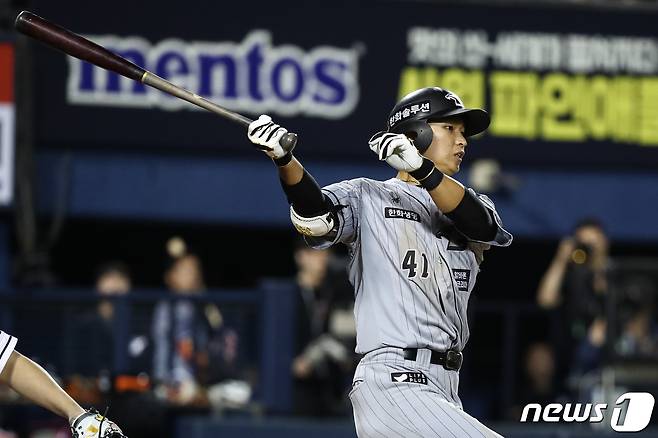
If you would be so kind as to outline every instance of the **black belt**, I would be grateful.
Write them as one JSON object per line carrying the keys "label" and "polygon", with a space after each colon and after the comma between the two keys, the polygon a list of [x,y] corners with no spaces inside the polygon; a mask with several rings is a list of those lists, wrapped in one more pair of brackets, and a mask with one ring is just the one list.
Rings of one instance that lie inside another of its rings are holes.
{"label": "black belt", "polygon": [[[440,352],[432,350],[431,352],[430,363],[443,366],[447,370],[459,370],[463,361],[463,356],[461,352],[450,350],[444,352]],[[403,349],[403,354],[405,359],[415,361],[417,357],[418,349],[414,348]]]}

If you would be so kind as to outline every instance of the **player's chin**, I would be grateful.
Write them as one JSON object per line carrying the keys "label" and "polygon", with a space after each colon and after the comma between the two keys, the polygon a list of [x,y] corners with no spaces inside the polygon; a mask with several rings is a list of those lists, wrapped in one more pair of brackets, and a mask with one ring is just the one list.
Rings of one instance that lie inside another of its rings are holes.
{"label": "player's chin", "polygon": [[460,171],[460,163],[458,162],[456,163],[452,163],[448,166],[447,167],[447,172],[443,172],[448,175],[453,175]]}
{"label": "player's chin", "polygon": [[458,172],[460,167],[460,162],[457,160],[443,160],[439,162],[435,161],[435,166],[443,173],[450,176]]}

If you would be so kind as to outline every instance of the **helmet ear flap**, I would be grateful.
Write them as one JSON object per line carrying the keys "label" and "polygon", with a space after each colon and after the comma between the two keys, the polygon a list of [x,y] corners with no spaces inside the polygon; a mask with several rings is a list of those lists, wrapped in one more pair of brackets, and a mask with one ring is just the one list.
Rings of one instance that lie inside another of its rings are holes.
{"label": "helmet ear flap", "polygon": [[427,150],[431,144],[433,139],[433,132],[430,125],[426,122],[419,122],[419,129],[416,130],[416,137],[414,143],[417,148],[421,154]]}
{"label": "helmet ear flap", "polygon": [[425,152],[428,149],[432,142],[433,136],[433,132],[430,125],[425,121],[413,121],[409,122],[403,123],[391,130],[391,132],[398,133],[403,133],[411,136],[414,144],[421,154]]}

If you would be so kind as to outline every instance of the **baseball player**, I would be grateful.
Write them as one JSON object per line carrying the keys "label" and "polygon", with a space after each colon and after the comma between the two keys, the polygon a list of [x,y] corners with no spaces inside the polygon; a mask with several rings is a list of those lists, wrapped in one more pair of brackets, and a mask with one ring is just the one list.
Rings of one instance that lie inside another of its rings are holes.
{"label": "baseball player", "polygon": [[73,438],[124,438],[123,433],[117,425],[101,415],[93,411],[86,411],[62,389],[43,368],[15,350],[17,339],[10,335],[0,331],[0,382],[7,384],[14,390],[31,401],[69,420]]}
{"label": "baseball player", "polygon": [[287,131],[263,114],[248,127],[248,137],[277,164],[283,189],[291,205],[290,212],[292,223],[313,247],[322,248],[340,242],[347,245],[350,253],[349,276],[354,288],[357,331],[357,353],[364,355],[356,370],[350,395],[358,437],[496,437],[500,436],[463,411],[457,392],[463,349],[468,339],[467,306],[485,250],[492,246],[509,246],[513,237],[505,230],[491,200],[467,188],[451,177],[459,170],[467,145],[467,138],[485,130],[491,121],[489,115],[481,109],[466,109],[457,94],[436,87],[417,90],[403,98],[390,113],[386,131],[375,134],[369,141],[370,150],[397,171],[397,177],[384,181],[361,178],[335,183],[321,189],[299,162],[279,145],[279,140]]}

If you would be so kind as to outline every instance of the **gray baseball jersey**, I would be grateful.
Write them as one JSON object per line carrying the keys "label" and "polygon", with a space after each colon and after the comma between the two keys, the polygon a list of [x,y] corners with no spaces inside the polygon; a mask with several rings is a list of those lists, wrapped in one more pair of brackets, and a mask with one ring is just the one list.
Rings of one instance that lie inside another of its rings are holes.
{"label": "gray baseball jersey", "polygon": [[[333,184],[323,188],[323,192],[337,209],[339,222],[334,240],[312,242],[318,249],[339,242],[346,244],[350,252],[349,276],[355,291],[355,316],[357,327],[357,352],[366,355],[355,372],[354,388],[351,398],[355,413],[355,423],[360,437],[379,436],[498,436],[473,418],[464,413],[457,393],[458,373],[429,363],[429,351],[462,350],[468,339],[467,305],[477,277],[484,250],[490,245],[508,246],[513,238],[504,228],[491,200],[483,195],[477,195],[493,213],[498,229],[494,240],[487,242],[468,241],[455,228],[450,219],[441,213],[425,189],[394,178],[384,181],[361,178]],[[417,361],[406,360],[402,355],[402,348],[420,348]],[[437,403],[440,409],[428,408],[434,418],[421,414],[419,403],[430,405]],[[410,403],[399,398],[404,395],[403,387],[411,390],[418,401]]]}
{"label": "gray baseball jersey", "polygon": [[355,313],[357,324],[357,353],[363,354],[382,347],[425,348],[442,351],[452,348],[461,351],[469,338],[466,309],[479,269],[478,258],[486,245],[508,246],[513,238],[502,226],[492,202],[485,196],[479,195],[487,207],[493,211],[498,225],[498,233],[492,242],[467,242],[456,232],[449,219],[440,212],[426,190],[394,178],[384,181],[359,178],[329,185],[322,190],[336,207],[340,207],[338,233],[333,241],[321,246],[341,241],[349,246],[351,258],[349,269],[350,278],[355,290]]}
{"label": "gray baseball jersey", "polygon": [[17,342],[16,338],[0,330],[0,373],[2,372],[13,351],[15,347]]}

